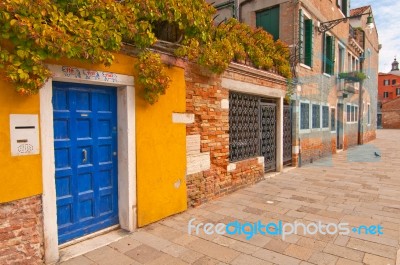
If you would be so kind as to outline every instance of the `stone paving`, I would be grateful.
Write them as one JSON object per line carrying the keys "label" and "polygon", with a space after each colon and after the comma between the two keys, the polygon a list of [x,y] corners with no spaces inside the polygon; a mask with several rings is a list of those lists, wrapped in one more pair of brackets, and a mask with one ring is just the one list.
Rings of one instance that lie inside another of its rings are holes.
{"label": "stone paving", "polygon": [[[377,136],[377,140],[302,167],[266,179],[257,184],[156,223],[140,229],[136,232],[114,243],[65,262],[61,265],[86,264],[112,265],[145,264],[157,265],[201,264],[268,265],[272,264],[285,265],[298,265],[321,264],[346,265],[366,264],[375,265],[395,265],[400,238],[400,130],[379,130]],[[260,220],[264,223],[281,221],[285,223],[297,221],[306,224],[322,222],[321,224],[347,222],[352,227],[378,225],[383,226],[383,235],[368,235],[352,232],[348,235],[305,235],[301,232],[297,235],[291,235],[282,240],[280,236],[262,235],[258,234],[246,241],[245,235],[206,235],[202,229],[198,235],[188,235],[188,221],[193,218],[197,219],[193,222],[228,223],[235,220],[252,223]],[[373,155],[375,150],[381,157]]]}

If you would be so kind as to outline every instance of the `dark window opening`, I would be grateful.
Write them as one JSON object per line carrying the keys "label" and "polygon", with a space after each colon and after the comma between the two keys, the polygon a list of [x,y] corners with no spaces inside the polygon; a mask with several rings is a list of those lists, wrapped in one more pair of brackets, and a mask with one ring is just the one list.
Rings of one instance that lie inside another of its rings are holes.
{"label": "dark window opening", "polygon": [[273,36],[274,40],[278,40],[279,38],[279,18],[280,10],[279,6],[275,6],[275,7],[270,8],[256,13],[256,26],[262,28]]}

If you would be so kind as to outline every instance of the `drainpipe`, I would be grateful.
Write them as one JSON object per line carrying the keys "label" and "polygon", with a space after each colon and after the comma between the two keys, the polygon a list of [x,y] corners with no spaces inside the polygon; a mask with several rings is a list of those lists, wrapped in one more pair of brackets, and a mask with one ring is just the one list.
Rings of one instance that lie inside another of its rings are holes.
{"label": "drainpipe", "polygon": [[[359,96],[359,104],[358,123],[358,145],[362,145],[363,143],[363,97],[363,80],[360,81]],[[365,55],[364,52],[360,58],[360,72],[363,72],[363,64],[365,59]],[[365,50],[365,31],[361,31],[363,32],[363,50]]]}
{"label": "drainpipe", "polygon": [[235,6],[235,1],[233,0],[228,0],[228,1],[218,4],[213,7],[218,10],[219,10],[230,7],[232,8],[232,11],[233,17],[236,17],[235,10],[236,9]]}

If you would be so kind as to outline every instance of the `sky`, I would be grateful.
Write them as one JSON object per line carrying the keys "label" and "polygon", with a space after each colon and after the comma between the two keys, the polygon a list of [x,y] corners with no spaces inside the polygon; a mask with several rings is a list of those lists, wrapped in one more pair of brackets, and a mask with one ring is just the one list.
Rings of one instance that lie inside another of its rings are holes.
{"label": "sky", "polygon": [[399,21],[400,1],[398,0],[351,0],[351,9],[367,5],[371,5],[379,37],[379,43],[382,44],[382,48],[379,54],[379,71],[385,73],[391,71],[391,64],[396,55],[398,60],[400,59],[400,19]]}

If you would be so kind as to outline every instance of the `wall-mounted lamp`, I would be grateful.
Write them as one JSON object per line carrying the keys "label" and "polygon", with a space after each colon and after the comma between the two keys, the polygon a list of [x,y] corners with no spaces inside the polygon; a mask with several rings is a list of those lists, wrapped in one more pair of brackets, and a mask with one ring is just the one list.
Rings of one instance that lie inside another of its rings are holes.
{"label": "wall-mounted lamp", "polygon": [[373,22],[373,17],[371,15],[370,13],[367,19],[367,25],[365,29],[369,31],[370,35],[371,34],[373,29],[374,29],[375,26]]}
{"label": "wall-mounted lamp", "polygon": [[323,33],[331,29],[342,22],[346,22],[348,19],[353,18],[359,17],[364,15],[368,15],[366,27],[365,29],[370,31],[369,32],[371,33],[373,28],[375,27],[373,22],[373,18],[370,11],[366,13],[360,14],[353,16],[351,16],[334,20],[325,22],[321,22],[319,25],[318,30],[320,33]]}

